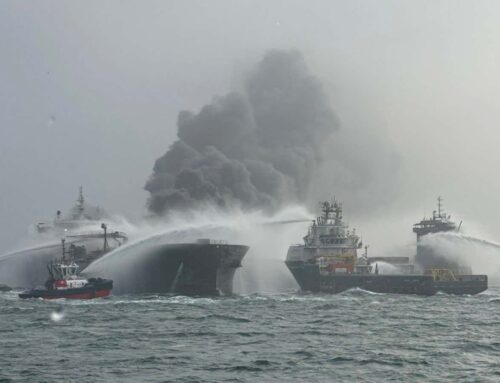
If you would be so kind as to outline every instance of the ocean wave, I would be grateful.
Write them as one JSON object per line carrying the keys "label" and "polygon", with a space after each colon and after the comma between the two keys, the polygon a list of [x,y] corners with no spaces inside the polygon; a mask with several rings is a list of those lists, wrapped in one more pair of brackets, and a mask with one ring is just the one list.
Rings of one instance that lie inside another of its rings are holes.
{"label": "ocean wave", "polygon": [[356,296],[361,295],[379,295],[383,296],[384,295],[389,295],[386,293],[379,293],[370,291],[357,287],[342,291],[339,295],[347,296],[345,295],[352,295]]}
{"label": "ocean wave", "polygon": [[[36,371],[38,380],[57,381],[62,367],[68,380],[101,381],[144,379],[145,373],[151,381],[204,381],[324,382],[331,381],[451,381],[472,380],[478,375],[495,382],[498,378],[500,343],[497,338],[500,327],[496,306],[500,300],[500,290],[491,295],[468,297],[441,295],[424,299],[393,294],[375,294],[357,290],[335,295],[283,293],[203,298],[153,294],[117,296],[87,301],[55,301],[7,299],[1,295],[0,345],[5,352],[0,360],[0,375],[8,371],[15,381],[32,379],[20,373],[25,369]],[[65,318],[56,324],[50,320],[50,314],[60,307],[64,308]]]}

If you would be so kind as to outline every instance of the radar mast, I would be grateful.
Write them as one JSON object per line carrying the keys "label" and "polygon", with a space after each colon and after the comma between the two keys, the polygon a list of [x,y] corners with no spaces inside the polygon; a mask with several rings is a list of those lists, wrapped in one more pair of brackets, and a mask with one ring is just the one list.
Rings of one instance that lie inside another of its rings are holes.
{"label": "radar mast", "polygon": [[81,185],[79,188],[79,195],[77,201],[77,206],[79,213],[82,213],[84,209],[84,201],[83,192],[83,188]]}

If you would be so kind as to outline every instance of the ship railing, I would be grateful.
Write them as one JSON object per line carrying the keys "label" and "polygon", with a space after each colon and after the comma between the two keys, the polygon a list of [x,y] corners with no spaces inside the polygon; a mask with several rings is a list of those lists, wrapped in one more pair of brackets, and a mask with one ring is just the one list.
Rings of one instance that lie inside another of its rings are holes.
{"label": "ship railing", "polygon": [[[66,235],[66,237],[71,238],[96,238],[94,239],[104,238],[105,234],[103,232],[99,231],[88,231],[86,232],[70,233]],[[127,238],[126,234],[124,232],[114,231],[110,231],[105,235],[109,238]]]}
{"label": "ship railing", "polygon": [[425,274],[431,274],[434,280],[437,281],[456,281],[457,279],[453,271],[449,269],[428,269]]}
{"label": "ship railing", "polygon": [[226,245],[229,243],[225,240],[211,240],[210,243],[213,244],[222,245]]}
{"label": "ship railing", "polygon": [[207,244],[222,245],[226,245],[229,243],[225,240],[217,240],[206,238],[201,238],[196,241],[199,244]]}

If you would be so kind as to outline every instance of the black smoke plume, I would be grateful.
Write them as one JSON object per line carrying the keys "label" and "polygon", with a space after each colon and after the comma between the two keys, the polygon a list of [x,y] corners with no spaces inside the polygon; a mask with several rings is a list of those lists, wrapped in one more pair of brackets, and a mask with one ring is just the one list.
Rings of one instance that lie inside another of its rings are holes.
{"label": "black smoke plume", "polygon": [[197,113],[182,111],[178,117],[178,140],[174,142],[166,153],[155,162],[152,175],[144,188],[151,194],[147,206],[153,213],[162,214],[171,209],[191,207],[201,203],[209,203],[224,207],[262,208],[274,210],[286,203],[304,201],[307,195],[316,171],[322,159],[322,150],[324,143],[338,127],[337,119],[318,80],[310,74],[303,58],[299,52],[274,50],[267,53],[255,69],[248,74],[241,92],[235,92],[216,98]]}

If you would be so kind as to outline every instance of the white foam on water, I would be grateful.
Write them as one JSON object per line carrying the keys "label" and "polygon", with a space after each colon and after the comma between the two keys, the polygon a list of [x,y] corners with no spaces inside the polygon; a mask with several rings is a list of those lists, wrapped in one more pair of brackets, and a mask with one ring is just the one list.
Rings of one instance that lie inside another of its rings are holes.
{"label": "white foam on water", "polygon": [[63,320],[65,316],[65,313],[61,310],[57,311],[53,311],[50,315],[50,319],[54,322],[59,322]]}

